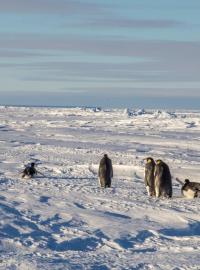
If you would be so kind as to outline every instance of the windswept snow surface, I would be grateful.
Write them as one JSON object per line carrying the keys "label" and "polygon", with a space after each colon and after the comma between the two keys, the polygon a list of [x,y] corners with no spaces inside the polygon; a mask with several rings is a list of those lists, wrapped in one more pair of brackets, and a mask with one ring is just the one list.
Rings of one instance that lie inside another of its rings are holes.
{"label": "windswept snow surface", "polygon": [[[194,181],[200,181],[200,111],[188,112],[174,111],[176,112],[139,110],[120,110],[82,109],[7,107],[1,106],[0,111],[0,269],[20,270],[51,269],[92,269],[96,270],[119,269],[191,269],[200,269],[200,199],[189,200],[181,197],[180,186],[173,178],[173,199],[149,198],[144,187],[144,158],[150,156],[156,159],[163,159],[170,167],[173,177],[188,178]],[[104,153],[108,154],[113,162],[114,176],[111,189],[101,189],[98,184],[97,172],[99,162]],[[36,162],[38,171],[44,174],[32,179],[20,179],[20,173],[28,162]]]}

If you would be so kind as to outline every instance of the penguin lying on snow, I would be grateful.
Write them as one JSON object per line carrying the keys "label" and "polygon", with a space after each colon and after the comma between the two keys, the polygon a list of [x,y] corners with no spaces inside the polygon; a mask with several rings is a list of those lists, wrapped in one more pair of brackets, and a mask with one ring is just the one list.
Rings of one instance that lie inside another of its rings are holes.
{"label": "penguin lying on snow", "polygon": [[181,192],[183,196],[185,196],[187,198],[191,199],[196,198],[200,196],[200,183],[195,182],[191,182],[189,181],[191,180],[187,179],[186,178],[184,183],[177,178],[176,179],[177,181],[182,184]]}
{"label": "penguin lying on snow", "polygon": [[21,177],[23,178],[27,177],[25,178],[32,178],[36,175],[39,174],[43,176],[44,178],[45,176],[45,175],[37,170],[36,171],[35,164],[33,161],[31,164],[26,166],[24,170],[23,169]]}
{"label": "penguin lying on snow", "polygon": [[26,176],[29,178],[31,178],[35,175],[37,174],[37,170],[35,168],[35,163],[32,162],[30,166],[25,166],[27,167],[23,170],[22,174],[22,178],[24,178]]}

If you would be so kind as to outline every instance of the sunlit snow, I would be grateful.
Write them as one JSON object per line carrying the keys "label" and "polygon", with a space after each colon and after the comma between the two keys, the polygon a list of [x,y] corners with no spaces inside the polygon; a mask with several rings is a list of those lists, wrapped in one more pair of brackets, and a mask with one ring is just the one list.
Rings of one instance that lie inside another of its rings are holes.
{"label": "sunlit snow", "polygon": [[[200,269],[200,199],[189,199],[182,197],[180,184],[175,181],[176,176],[182,179],[188,178],[192,181],[200,182],[200,111],[178,111],[172,112],[147,110],[117,109],[108,110],[97,108],[45,108],[7,107],[1,106],[0,111],[0,269],[31,269],[92,269],[96,270],[119,269]],[[144,158],[148,156],[165,161],[169,165],[173,178],[173,199],[148,198],[144,184]],[[105,152],[112,159],[114,172],[111,188],[103,189],[99,187],[97,174],[99,162]],[[39,175],[32,179],[21,179],[20,174],[26,164],[36,161],[37,169],[45,176]]]}

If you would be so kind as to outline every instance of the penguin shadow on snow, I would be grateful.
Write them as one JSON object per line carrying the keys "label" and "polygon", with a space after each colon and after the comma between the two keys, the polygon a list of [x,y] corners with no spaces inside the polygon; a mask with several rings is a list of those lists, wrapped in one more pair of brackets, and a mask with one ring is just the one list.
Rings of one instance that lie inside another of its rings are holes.
{"label": "penguin shadow on snow", "polygon": [[104,214],[111,217],[118,218],[126,219],[131,220],[131,217],[126,215],[115,213],[107,211],[105,211]]}
{"label": "penguin shadow on snow", "polygon": [[81,209],[86,209],[86,207],[81,204],[77,203],[74,203],[75,206]]}
{"label": "penguin shadow on snow", "polygon": [[[93,180],[91,181],[97,180],[97,177],[88,177],[90,176],[86,177],[81,177],[73,176],[75,177],[71,176],[53,176],[49,175],[51,176],[44,176],[47,178],[51,180]],[[43,176],[42,178],[44,178]]]}

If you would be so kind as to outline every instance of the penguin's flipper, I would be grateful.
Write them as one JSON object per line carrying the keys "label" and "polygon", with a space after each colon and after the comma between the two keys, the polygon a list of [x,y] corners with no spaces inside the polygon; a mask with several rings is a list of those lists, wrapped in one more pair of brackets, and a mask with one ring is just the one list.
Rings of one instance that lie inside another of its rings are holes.
{"label": "penguin's flipper", "polygon": [[180,179],[176,177],[175,180],[182,185],[184,185],[184,184]]}

